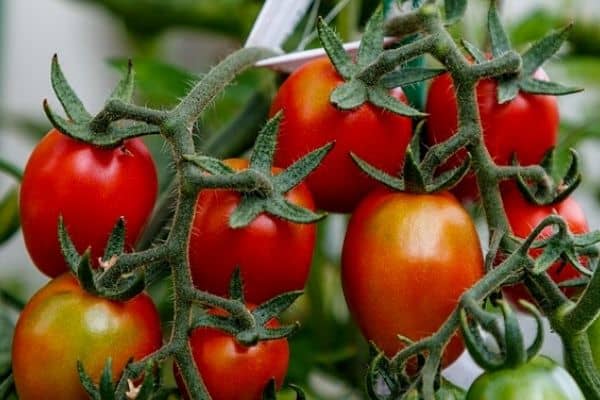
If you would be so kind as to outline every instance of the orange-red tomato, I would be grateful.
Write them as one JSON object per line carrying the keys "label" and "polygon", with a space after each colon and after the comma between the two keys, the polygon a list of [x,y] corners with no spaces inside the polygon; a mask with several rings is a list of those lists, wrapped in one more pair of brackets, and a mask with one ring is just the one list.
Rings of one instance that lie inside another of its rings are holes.
{"label": "orange-red tomato", "polygon": [[77,280],[70,274],[64,274],[50,282],[36,293],[26,305],[17,322],[12,347],[12,370],[18,395],[21,400],[79,400],[89,399],[81,384],[77,370],[77,360],[81,361],[87,372],[97,384],[108,357],[112,360],[113,377],[118,378],[130,358],[138,360],[160,348],[162,341],[159,315],[151,299],[145,294],[141,294],[126,302],[117,302],[90,295],[81,288]]}
{"label": "orange-red tomato", "polygon": [[[589,232],[587,220],[583,211],[579,205],[573,198],[569,197],[555,205],[541,206],[530,203],[526,200],[514,184],[503,186],[503,201],[508,220],[513,232],[517,237],[526,238],[541,221],[552,214],[556,214],[564,218],[570,231],[576,234],[580,234]],[[579,277],[580,273],[570,264],[558,261],[549,268],[548,272],[553,280],[557,283]],[[521,284],[503,288],[505,295],[515,303],[521,299],[533,301],[525,287]],[[564,288],[564,293],[568,296],[574,296],[579,289],[574,288]],[[552,228],[548,227],[541,233],[540,238],[548,237],[552,232]],[[532,249],[529,253],[533,256],[540,255],[543,249]]]}
{"label": "orange-red tomato", "polygon": [[[281,387],[287,371],[289,359],[289,347],[287,338],[260,342],[254,346],[246,347],[236,342],[234,337],[221,331],[210,328],[197,328],[191,333],[189,341],[193,357],[205,385],[210,395],[213,400],[261,400],[264,389],[271,379],[275,379],[277,388]],[[188,398],[185,387],[178,368],[175,365],[175,374],[178,385],[184,397]],[[267,325],[273,328],[280,325],[274,320]]]}
{"label": "orange-red tomato", "polygon": [[[478,106],[482,125],[485,145],[494,161],[501,165],[511,164],[511,159],[514,153],[521,165],[539,164],[546,152],[556,145],[559,117],[557,101],[554,96],[536,95],[520,92],[515,99],[503,104],[497,103],[497,81],[493,79],[486,79],[479,82],[476,89]],[[428,94],[426,109],[428,114],[426,139],[429,145],[444,142],[457,132],[457,108],[454,87],[449,73],[433,79]],[[470,172],[452,191],[460,200],[475,200],[479,197],[475,176]],[[464,160],[466,153],[462,151],[452,157],[443,168],[447,169],[458,166]],[[541,68],[534,73],[537,79],[548,80],[547,76]]]}
{"label": "orange-red tomato", "polygon": [[153,208],[157,192],[157,178],[154,163],[148,150],[140,139],[127,140],[119,147],[108,149],[99,148],[70,138],[53,129],[42,140],[33,151],[26,166],[20,193],[20,215],[26,247],[35,265],[48,277],[55,277],[67,271],[68,267],[61,252],[57,235],[58,218],[62,214],[68,233],[80,254],[91,246],[93,263],[103,254],[109,235],[120,217],[124,217],[126,224],[126,246],[132,249]]}
{"label": "orange-red tomato", "polygon": [[[282,167],[287,167],[309,152],[335,140],[335,146],[316,170],[308,176],[306,181],[314,197],[318,208],[335,212],[351,212],[363,197],[380,184],[361,171],[353,162],[349,153],[353,152],[366,161],[380,169],[395,174],[402,166],[406,149],[412,133],[412,123],[410,118],[400,116],[367,103],[353,110],[343,111],[330,104],[330,95],[335,88],[344,82],[326,57],[307,63],[290,75],[280,88],[271,107],[271,115],[282,109],[284,117],[280,129],[275,157],[275,165]],[[406,98],[400,89],[393,90],[391,95],[406,103]]]}
{"label": "orange-red tomato", "polygon": [[[477,282],[484,275],[483,258],[479,240],[471,218],[456,199],[450,193],[432,194],[412,194],[396,192],[376,191],[361,203],[351,218],[345,238],[342,257],[342,276],[344,293],[352,315],[366,338],[372,341],[390,357],[403,347],[398,334],[417,340],[435,333],[457,305],[461,294]],[[458,335],[452,338],[444,355],[444,364],[449,365],[463,352],[463,345]]]}
{"label": "orange-red tomato", "polygon": [[[193,282],[199,289],[227,297],[230,279],[235,268],[239,266],[244,284],[246,300],[252,303],[259,304],[268,299],[284,292],[303,289],[309,274],[316,236],[316,224],[303,224],[295,223],[263,213],[244,228],[232,229],[229,225],[229,217],[240,202],[240,193],[228,190],[202,190],[198,197],[189,248],[189,259]],[[286,198],[292,203],[308,209],[315,210],[311,194],[305,184],[300,184],[286,194]],[[224,162],[236,170],[242,170],[248,168],[248,161],[241,159],[231,159]]]}

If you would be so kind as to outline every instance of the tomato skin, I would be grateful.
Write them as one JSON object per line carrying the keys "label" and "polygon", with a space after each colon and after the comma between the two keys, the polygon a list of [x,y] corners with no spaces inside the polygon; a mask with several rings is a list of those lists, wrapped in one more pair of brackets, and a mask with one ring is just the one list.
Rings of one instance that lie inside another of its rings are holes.
{"label": "tomato skin", "polygon": [[583,395],[577,384],[568,372],[548,358],[542,357],[537,357],[527,363],[516,368],[484,373],[474,382],[467,393],[466,400],[585,400]]}
{"label": "tomato skin", "polygon": [[137,240],[153,208],[157,192],[157,178],[154,163],[148,150],[140,139],[126,140],[122,146],[112,149],[102,149],[75,140],[53,129],[42,140],[35,148],[26,165],[20,193],[20,213],[25,243],[31,258],[40,271],[50,277],[55,277],[67,271],[68,267],[61,253],[57,233],[58,217],[62,215],[68,232],[78,251],[82,253],[91,245],[93,264],[103,253],[109,236],[120,216],[126,217],[126,245],[130,250]]}
{"label": "tomato skin", "polygon": [[82,361],[86,371],[97,384],[108,356],[112,359],[113,378],[118,378],[130,357],[138,360],[158,349],[163,344],[158,312],[151,299],[145,294],[141,294],[126,302],[117,302],[90,295],[82,289],[76,279],[70,274],[63,274],[39,290],[26,305],[17,322],[12,349],[12,366],[17,392],[21,400],[54,399],[84,400],[89,398],[81,385],[77,369],[77,360]]}
{"label": "tomato skin", "polygon": [[[336,144],[319,167],[308,176],[306,181],[314,197],[318,208],[334,212],[350,212],[367,193],[381,185],[361,171],[353,162],[349,153],[354,152],[360,157],[378,168],[393,174],[397,173],[402,166],[406,148],[412,133],[412,122],[410,118],[400,116],[367,103],[351,111],[342,111],[331,104],[329,99],[332,91],[345,81],[337,74],[328,58],[321,58],[306,64],[293,73],[281,86],[271,107],[271,115],[282,109],[284,117],[280,129],[275,157],[275,165],[282,167],[287,167],[309,152],[334,140]],[[402,101],[407,101],[400,89],[392,91],[392,95]]]}
{"label": "tomato skin", "polygon": [[[251,347],[246,347],[236,342],[234,337],[224,332],[211,328],[197,328],[191,333],[189,342],[191,347],[194,360],[212,400],[261,400],[264,389],[271,379],[275,379],[277,388],[281,387],[288,368],[289,358],[289,346],[286,338],[267,341],[262,341]],[[174,366],[174,371],[178,386],[186,399],[189,399],[178,367]],[[274,320],[269,322],[268,326],[274,328],[280,325]]]}
{"label": "tomato skin", "polygon": [[[240,202],[240,194],[233,191],[223,190],[202,190],[198,196],[189,249],[189,259],[193,282],[199,289],[227,297],[230,279],[235,268],[240,267],[245,290],[246,300],[252,303],[259,304],[279,294],[294,290],[302,290],[308,278],[316,237],[316,224],[300,224],[287,221],[264,213],[260,215],[245,228],[233,229],[229,227],[229,217]],[[314,210],[314,202],[306,185],[300,184],[287,193],[286,197],[290,202],[308,209]],[[239,171],[248,168],[248,161],[241,159],[224,160],[229,166]]]}
{"label": "tomato skin", "polygon": [[[502,196],[507,217],[512,230],[517,237],[526,238],[539,223],[548,216],[556,214],[564,218],[571,233],[580,234],[589,232],[587,220],[583,211],[574,198],[570,197],[554,205],[544,206],[539,206],[528,202],[513,183],[503,188]],[[570,264],[566,264],[559,260],[547,270],[551,277],[557,283],[579,277],[580,273]],[[520,298],[532,302],[532,298],[523,284],[503,287],[504,294],[516,304]],[[578,293],[579,288],[564,288],[563,291],[567,296],[572,297]],[[553,232],[549,226],[541,233],[540,238],[548,237]],[[536,256],[542,253],[542,249],[532,249],[529,254]]]}
{"label": "tomato skin", "polygon": [[[363,200],[351,218],[344,242],[342,257],[342,280],[345,297],[352,314],[365,337],[373,342],[390,357],[403,347],[396,335],[401,334],[415,341],[434,333],[447,318],[456,306],[462,293],[478,281],[484,275],[483,258],[478,237],[470,217],[455,198],[449,193],[420,195],[397,192],[377,191]],[[462,353],[463,345],[458,335],[451,339],[444,356],[444,365],[449,365]]]}
{"label": "tomato skin", "polygon": [[[497,81],[493,79],[484,79],[479,82],[476,89],[477,100],[483,131],[485,145],[494,161],[500,165],[509,165],[514,152],[521,165],[539,164],[546,152],[556,145],[559,122],[558,104],[555,96],[537,95],[520,92],[516,98],[504,104],[497,104]],[[455,134],[457,127],[457,108],[454,87],[449,73],[433,79],[428,93],[426,111],[429,115],[427,119],[426,142],[431,145],[443,142]],[[470,172],[452,191],[461,200],[476,200],[479,196],[475,176]],[[446,170],[459,165],[465,158],[466,152],[463,150],[452,157],[441,169]],[[547,74],[539,68],[534,75],[537,79],[548,80]]]}

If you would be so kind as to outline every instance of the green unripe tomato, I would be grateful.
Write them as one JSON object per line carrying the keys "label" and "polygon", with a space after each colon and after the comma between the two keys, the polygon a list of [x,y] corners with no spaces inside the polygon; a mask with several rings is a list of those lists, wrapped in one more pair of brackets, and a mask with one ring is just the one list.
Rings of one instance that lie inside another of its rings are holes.
{"label": "green unripe tomato", "polygon": [[536,357],[527,363],[514,368],[491,372],[487,372],[478,377],[467,393],[466,400],[585,400],[584,396],[574,380],[567,371],[548,358],[542,357]]}

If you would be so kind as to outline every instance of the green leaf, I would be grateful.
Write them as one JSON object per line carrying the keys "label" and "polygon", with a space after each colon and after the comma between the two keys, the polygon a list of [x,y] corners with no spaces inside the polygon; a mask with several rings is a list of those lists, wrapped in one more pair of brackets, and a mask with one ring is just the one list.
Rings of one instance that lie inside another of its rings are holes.
{"label": "green leaf", "polygon": [[[150,58],[134,58],[132,62],[135,66],[135,79],[137,87],[139,91],[147,102],[152,106],[161,106],[174,105],[178,99],[182,98],[193,85],[200,79],[202,75],[193,73],[175,65],[169,64]],[[120,57],[108,60],[109,65],[113,66],[121,71],[126,72],[131,61]]]}
{"label": "green leaf", "polygon": [[72,241],[67,231],[62,215],[58,219],[58,237],[61,249],[61,252],[70,268],[73,273],[76,274],[78,269],[81,257],[75,246]]}
{"label": "green leaf", "polygon": [[354,74],[356,70],[356,66],[352,62],[350,58],[347,54],[342,45],[342,41],[334,31],[327,24],[322,18],[319,18],[317,25],[318,34],[322,45],[338,73],[346,80],[350,79]]}
{"label": "green leaf", "polygon": [[19,212],[18,193],[19,193],[18,186],[13,186],[4,196],[0,201],[0,245],[8,240],[19,230],[20,224]]}
{"label": "green leaf", "polygon": [[129,103],[132,99],[134,88],[135,72],[134,72],[131,60],[129,60],[126,73],[122,79],[119,82],[116,87],[113,91],[110,97],[121,100],[124,102]]}
{"label": "green leaf", "polygon": [[428,80],[446,72],[446,70],[442,68],[402,68],[391,72],[383,76],[380,81],[384,87],[390,89]]}
{"label": "green leaf", "polygon": [[108,262],[111,258],[111,257],[120,255],[124,251],[126,230],[125,225],[125,221],[123,217],[120,217],[114,227],[109,238],[104,252],[103,259],[104,262]]}
{"label": "green leaf", "polygon": [[265,211],[272,215],[282,218],[286,220],[298,223],[314,223],[324,218],[327,215],[323,213],[317,213],[291,203],[282,197],[270,199],[265,204]]}
{"label": "green leaf", "polygon": [[278,175],[274,176],[273,183],[276,189],[277,190],[282,193],[286,193],[305,179],[311,172],[317,168],[325,157],[333,147],[334,143],[328,143],[304,156],[299,160],[295,162]]}
{"label": "green leaf", "polygon": [[404,191],[404,181],[385,172],[376,168],[359,157],[354,153],[351,152],[350,155],[352,159],[361,170],[374,179],[380,182],[393,189],[400,191]]}
{"label": "green leaf", "polygon": [[381,8],[378,8],[371,16],[366,25],[364,33],[359,46],[358,55],[358,66],[363,68],[376,59],[383,49],[384,30],[383,23],[383,12]]}
{"label": "green leaf", "polygon": [[413,108],[405,104],[396,98],[392,97],[386,89],[379,87],[373,87],[368,89],[368,98],[369,102],[376,106],[400,115],[409,117],[420,118],[427,116],[427,114]]}
{"label": "green leaf", "polygon": [[464,14],[466,10],[467,6],[467,0],[444,0],[445,12],[445,18],[449,23],[453,23],[459,20]]}
{"label": "green leaf", "polygon": [[497,0],[491,0],[488,12],[488,27],[492,48],[493,57],[498,57],[511,49],[510,42],[502,24],[498,13]]}
{"label": "green leaf", "polygon": [[276,140],[280,123],[283,117],[283,111],[278,111],[265,125],[257,137],[255,143],[249,163],[250,168],[255,170],[270,177],[273,164],[273,159],[277,141]]}
{"label": "green leaf", "polygon": [[343,110],[351,110],[360,106],[366,102],[368,98],[368,88],[363,81],[356,79],[352,79],[336,87],[331,94],[330,100],[334,105]]}
{"label": "green leaf", "polygon": [[534,94],[551,95],[558,96],[571,94],[580,92],[584,90],[583,88],[565,86],[561,84],[549,81],[544,81],[532,78],[528,78],[520,81],[519,84],[520,89],[525,92]]}
{"label": "green leaf", "polygon": [[52,58],[51,71],[51,83],[56,95],[70,119],[78,123],[89,121],[92,116],[88,113],[83,104],[74,91],[68,83],[60,67],[56,53]]}
{"label": "green leaf", "polygon": [[571,24],[562,29],[551,33],[532,45],[522,56],[523,64],[522,71],[522,75],[528,77],[532,75],[541,65],[558,51],[567,38],[572,26]]}
{"label": "green leaf", "polygon": [[484,53],[476,47],[476,46],[464,39],[460,41],[462,42],[461,43],[470,56],[472,56],[476,63],[482,63],[486,61],[486,57]]}

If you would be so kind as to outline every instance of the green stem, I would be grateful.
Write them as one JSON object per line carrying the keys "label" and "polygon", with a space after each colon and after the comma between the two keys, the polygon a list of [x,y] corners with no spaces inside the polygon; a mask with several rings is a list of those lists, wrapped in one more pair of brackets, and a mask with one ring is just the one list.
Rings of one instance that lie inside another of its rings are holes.
{"label": "green stem", "polygon": [[19,182],[21,182],[23,178],[23,171],[19,168],[13,164],[7,161],[0,158],[0,171],[5,173],[12,177]]}

